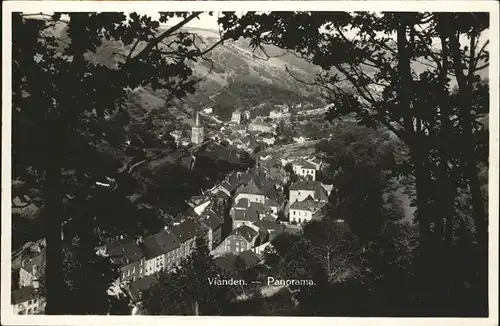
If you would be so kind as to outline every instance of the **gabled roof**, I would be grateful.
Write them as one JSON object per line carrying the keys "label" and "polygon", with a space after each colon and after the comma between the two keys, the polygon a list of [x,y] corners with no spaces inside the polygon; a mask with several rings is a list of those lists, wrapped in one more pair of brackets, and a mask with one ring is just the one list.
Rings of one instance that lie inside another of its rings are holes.
{"label": "gabled roof", "polygon": [[262,189],[257,185],[255,178],[252,178],[248,184],[239,191],[239,193],[249,194],[260,195],[264,195],[264,193]]}
{"label": "gabled roof", "polygon": [[144,257],[144,253],[134,239],[123,239],[115,241],[111,243],[106,246],[106,252],[109,257],[113,263],[122,266],[126,265],[139,260]]}
{"label": "gabled roof", "polygon": [[271,221],[273,222],[276,221],[276,218],[270,214],[268,213],[260,220]]}
{"label": "gabled roof", "polygon": [[22,288],[15,290],[11,291],[11,304],[14,304],[13,305],[25,302],[39,297],[39,296],[36,291],[33,287],[22,287]]}
{"label": "gabled roof", "polygon": [[178,225],[171,227],[171,231],[175,236],[178,240],[178,241],[182,243],[194,237],[201,235],[203,232],[203,230],[200,224],[191,219],[187,219]]}
{"label": "gabled roof", "polygon": [[321,202],[328,202],[328,194],[326,189],[322,187],[318,187],[315,192],[315,196],[316,200],[320,201]]}
{"label": "gabled roof", "polygon": [[148,290],[158,279],[158,275],[157,274],[153,274],[138,279],[130,283],[130,293],[134,301],[138,301],[140,296],[140,293]]}
{"label": "gabled roof", "polygon": [[247,209],[250,205],[249,200],[246,198],[240,198],[240,200],[233,206],[236,208],[240,208]]}
{"label": "gabled roof", "polygon": [[248,242],[252,242],[252,241],[258,234],[259,233],[252,228],[248,226],[244,225],[242,225],[231,232],[229,236],[241,236],[247,240]]}
{"label": "gabled roof", "polygon": [[146,238],[142,246],[147,258],[150,259],[161,255],[169,252],[179,247],[180,247],[180,242],[173,233],[167,230],[165,230],[153,235]]}
{"label": "gabled roof", "polygon": [[210,211],[199,219],[200,223],[207,226],[208,227],[212,230],[216,230],[217,229],[221,226],[223,222],[214,212],[210,210]]}
{"label": "gabled roof", "polygon": [[293,162],[292,161],[292,165],[299,166],[305,169],[316,169],[316,166],[311,163],[304,160],[304,159],[300,159]]}
{"label": "gabled roof", "polygon": [[229,192],[230,193],[233,189],[230,183],[229,185],[229,182],[225,181],[224,181],[220,184],[220,187]]}
{"label": "gabled roof", "polygon": [[320,186],[318,181],[297,181],[290,186],[289,190],[294,190],[311,191],[315,191],[317,188],[318,190],[318,185]]}
{"label": "gabled roof", "polygon": [[235,264],[236,258],[237,256],[231,253],[227,254],[223,256],[215,258],[215,263],[218,267],[228,271],[232,271],[236,268]]}
{"label": "gabled roof", "polygon": [[279,206],[276,200],[268,198],[266,198],[265,203],[266,206],[273,207],[277,207]]}
{"label": "gabled roof", "polygon": [[260,220],[255,222],[254,221],[254,225],[260,228],[263,228],[267,230],[271,230],[273,231],[280,230],[284,230],[286,226],[283,224],[278,223],[278,222],[266,220]]}
{"label": "gabled roof", "polygon": [[244,262],[245,264],[245,266],[250,267],[255,265],[259,263],[261,260],[258,255],[251,250],[247,250],[242,252],[238,255]]}
{"label": "gabled roof", "polygon": [[325,203],[317,202],[312,199],[310,195],[309,198],[308,196],[305,200],[298,202],[300,201],[295,201],[290,207],[290,209],[297,210],[301,210],[313,212],[313,213],[319,209],[324,206]]}
{"label": "gabled roof", "polygon": [[196,206],[200,205],[210,199],[206,196],[202,195],[204,196],[193,196],[188,200],[188,204],[196,207]]}

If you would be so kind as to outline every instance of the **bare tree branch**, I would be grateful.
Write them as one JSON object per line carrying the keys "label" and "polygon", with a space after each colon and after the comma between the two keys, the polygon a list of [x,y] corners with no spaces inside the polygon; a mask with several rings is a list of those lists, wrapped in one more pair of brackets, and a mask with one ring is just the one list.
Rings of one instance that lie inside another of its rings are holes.
{"label": "bare tree branch", "polygon": [[202,12],[197,12],[192,14],[186,18],[182,21],[168,29],[153,40],[139,53],[132,59],[139,59],[143,58],[149,54],[155,47],[159,43],[166,38],[170,36],[175,32],[187,24],[194,19],[199,17]]}

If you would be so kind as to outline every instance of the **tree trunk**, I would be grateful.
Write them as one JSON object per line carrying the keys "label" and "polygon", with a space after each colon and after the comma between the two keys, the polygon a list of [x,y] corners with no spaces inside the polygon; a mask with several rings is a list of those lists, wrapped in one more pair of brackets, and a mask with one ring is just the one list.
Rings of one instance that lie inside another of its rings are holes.
{"label": "tree trunk", "polygon": [[398,71],[400,76],[399,87],[397,88],[400,105],[401,114],[404,118],[404,126],[405,132],[408,136],[407,144],[410,149],[412,159],[414,163],[417,201],[417,212],[419,231],[419,265],[417,273],[424,303],[424,309],[433,305],[426,300],[432,297],[431,270],[431,243],[430,220],[429,197],[429,171],[427,163],[427,155],[425,141],[422,137],[418,124],[415,131],[414,123],[415,119],[411,106],[411,90],[413,86],[407,37],[408,19],[410,14],[404,13],[397,14],[398,21],[397,36],[398,64]]}
{"label": "tree trunk", "polygon": [[[439,284],[440,288],[440,297],[439,301],[442,305],[441,310],[443,312],[447,311],[446,305],[449,301],[451,286],[450,274],[451,252],[453,243],[454,203],[456,195],[456,182],[454,182],[453,172],[449,170],[449,163],[454,153],[450,153],[450,149],[449,142],[453,133],[453,127],[451,119],[453,111],[449,99],[450,95],[448,89],[449,59],[449,54],[446,34],[441,31],[440,36],[442,51],[442,59],[440,75],[440,87],[441,95],[439,96],[440,118],[441,118],[440,131],[437,136],[444,140],[439,140],[438,154],[440,160],[437,173],[437,178],[439,193],[443,196],[441,200],[436,201],[438,210],[438,218],[445,223],[445,229],[441,229],[438,235],[443,243],[441,254],[439,254],[440,276]],[[447,22],[443,21],[440,23],[444,24]],[[442,19],[445,19],[443,15]]]}
{"label": "tree trunk", "polygon": [[479,178],[479,171],[475,153],[475,145],[473,129],[473,116],[471,112],[473,104],[473,63],[475,59],[475,50],[474,46],[477,35],[474,28],[470,35],[470,40],[469,67],[468,76],[465,76],[461,65],[465,60],[461,55],[458,35],[454,33],[450,33],[450,51],[453,58],[453,66],[459,88],[459,94],[460,122],[462,129],[463,138],[462,145],[464,149],[465,164],[465,171],[469,184],[471,195],[472,213],[476,230],[476,237],[478,244],[479,271],[478,276],[481,301],[482,308],[485,313],[488,309],[488,246],[487,214],[484,201],[481,190],[481,184]]}
{"label": "tree trunk", "polygon": [[46,241],[47,245],[46,250],[46,267],[45,276],[46,280],[45,285],[47,305],[46,306],[46,314],[64,314],[64,302],[67,300],[63,275],[61,226],[63,213],[63,193],[61,165],[61,138],[62,134],[58,132],[59,128],[54,128],[50,131],[53,133],[51,137],[52,143],[49,148],[53,149],[47,154],[49,158],[47,162],[44,191],[45,197],[42,217],[46,225],[45,232]]}
{"label": "tree trunk", "polygon": [[[454,60],[454,67],[455,73],[459,87],[460,97],[459,106],[460,104],[461,125],[464,138],[462,145],[465,152],[465,163],[466,173],[469,183],[472,198],[473,216],[476,228],[476,235],[478,243],[482,246],[487,243],[487,216],[481,191],[481,187],[479,179],[479,174],[475,152],[473,129],[473,117],[471,113],[472,105],[472,75],[468,76],[468,83],[460,63],[462,63],[458,38],[454,33],[450,33],[450,48],[452,56]],[[470,62],[474,62],[474,49],[471,48],[470,58]],[[474,42],[475,36],[471,35],[471,45]],[[473,74],[472,69],[469,69],[469,74]]]}

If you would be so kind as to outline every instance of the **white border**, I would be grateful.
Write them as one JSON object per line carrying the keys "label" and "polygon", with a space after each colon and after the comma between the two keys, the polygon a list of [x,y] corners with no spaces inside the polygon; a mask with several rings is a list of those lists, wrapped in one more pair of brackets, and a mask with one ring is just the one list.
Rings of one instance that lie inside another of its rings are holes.
{"label": "white border", "polygon": [[497,1],[460,1],[220,1],[73,1],[3,1],[2,85],[2,210],[1,264],[2,268],[1,319],[3,325],[99,325],[103,324],[124,325],[149,324],[171,322],[193,324],[200,321],[207,326],[234,323],[253,326],[257,323],[281,324],[292,323],[298,319],[294,317],[180,317],[166,316],[162,317],[142,316],[19,316],[12,314],[10,302],[11,228],[11,122],[11,26],[11,13],[15,11],[45,12],[64,11],[119,11],[123,12],[142,11],[281,11],[406,11],[489,11],[490,15],[490,98],[490,157],[489,180],[489,246],[489,304],[490,314],[489,318],[335,318],[302,317],[302,322],[313,322],[319,325],[343,324],[354,325],[376,324],[385,325],[458,325],[498,325],[498,167],[499,139],[498,135],[499,121],[498,109],[499,71],[498,67],[499,51],[498,33],[499,29],[499,7]]}

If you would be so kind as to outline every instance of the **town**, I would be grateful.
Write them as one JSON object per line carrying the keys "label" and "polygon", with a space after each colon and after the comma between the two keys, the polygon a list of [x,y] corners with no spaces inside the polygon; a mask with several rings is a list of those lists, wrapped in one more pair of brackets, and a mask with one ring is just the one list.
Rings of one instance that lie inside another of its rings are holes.
{"label": "town", "polygon": [[77,319],[83,315],[228,316],[395,317],[487,317],[498,325],[498,313],[493,310],[496,266],[490,252],[498,240],[493,228],[499,209],[487,198],[498,193],[498,184],[488,182],[499,164],[490,154],[498,152],[494,113],[490,115],[491,89],[498,89],[498,80],[491,78],[489,51],[498,45],[490,42],[493,6],[472,13],[457,3],[448,10],[432,12],[424,3],[420,11],[394,10],[388,3],[374,9],[313,6],[306,12],[303,4],[262,11],[233,12],[229,2],[218,11],[194,11],[184,5],[170,12],[126,5],[109,4],[105,12],[88,4],[89,12],[66,10],[63,3],[40,2],[38,12],[13,0],[4,4],[6,23],[12,27],[4,68],[13,78],[3,89],[10,99],[3,136],[7,143],[2,158],[11,182],[2,193],[3,249],[11,252],[11,264],[3,264],[2,276],[7,282],[2,319],[5,324],[27,324],[32,315],[71,315]]}
{"label": "town", "polygon": [[[256,265],[262,260],[265,249],[271,246],[272,240],[282,233],[299,233],[305,223],[322,217],[333,186],[317,181],[316,174],[321,169],[322,161],[313,154],[288,157],[275,152],[280,147],[293,144],[307,148],[317,143],[318,139],[310,140],[302,136],[294,137],[291,144],[275,145],[278,136],[277,129],[281,125],[290,126],[294,118],[287,105],[279,105],[266,117],[258,116],[252,119],[249,111],[235,110],[229,122],[223,122],[214,117],[211,108],[196,113],[189,139],[183,138],[178,130],[171,132],[177,146],[199,147],[209,143],[222,144],[248,152],[255,160],[255,165],[245,171],[233,171],[222,181],[207,189],[201,189],[202,195],[194,196],[188,200],[189,210],[177,217],[173,225],[148,236],[135,239],[123,238],[96,248],[96,252],[120,266],[121,274],[109,291],[114,295],[126,293],[136,307],[140,301],[141,291],[147,290],[155,281],[160,273],[171,271],[178,267],[183,259],[189,256],[194,248],[196,237],[204,235],[208,241],[208,248],[218,264],[224,266],[238,256],[249,265]],[[18,314],[32,314],[43,313],[45,299],[40,296],[40,281],[43,277],[45,265],[44,239],[26,245],[13,254],[14,278],[19,288],[12,292],[14,312]],[[299,110],[296,116],[322,116],[329,108]],[[221,128],[206,132],[202,120],[218,123]],[[221,203],[230,203],[229,221],[225,220],[224,207]],[[109,182],[95,182],[102,187],[111,187]],[[262,151],[256,152],[257,147]]]}

